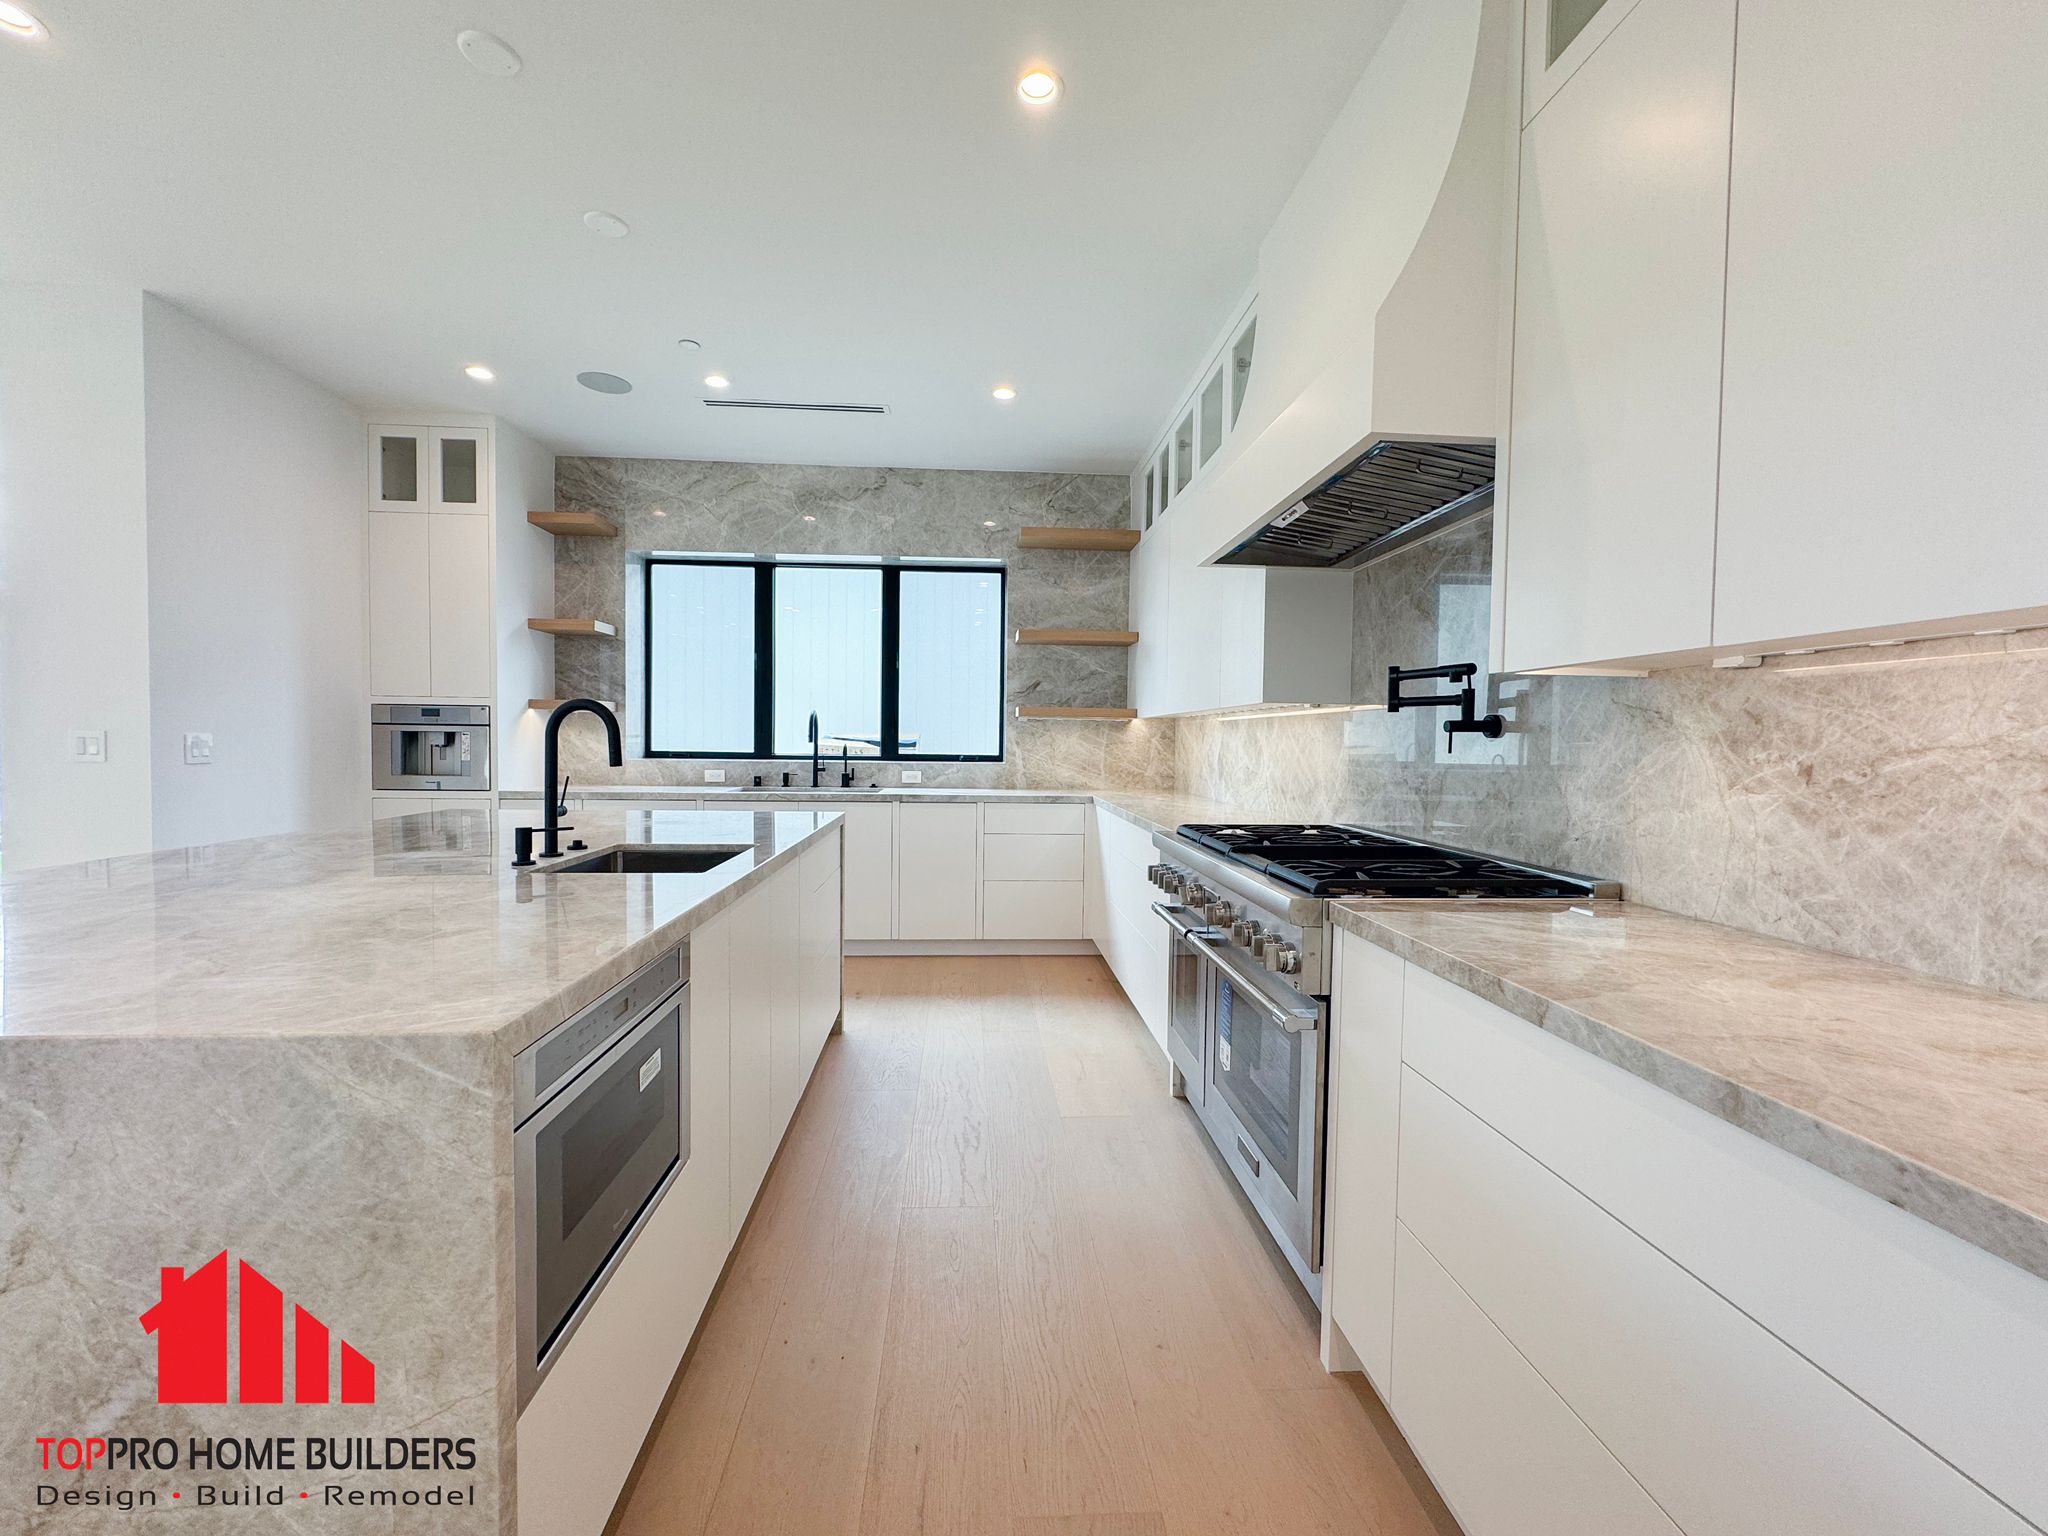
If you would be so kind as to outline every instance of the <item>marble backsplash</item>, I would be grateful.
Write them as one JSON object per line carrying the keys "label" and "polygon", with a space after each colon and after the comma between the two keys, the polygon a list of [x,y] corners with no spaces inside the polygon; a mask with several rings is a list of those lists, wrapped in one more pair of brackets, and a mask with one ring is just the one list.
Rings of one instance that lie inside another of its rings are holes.
{"label": "marble backsplash", "polygon": [[[1446,750],[1441,711],[1299,715],[1258,720],[1184,719],[1176,731],[1176,789],[1281,817],[1346,820],[1400,829],[1454,844],[1621,880],[1630,898],[1669,910],[2028,997],[2048,997],[2048,634],[2036,632],[1782,658],[1748,670],[1687,669],[1638,678],[1535,677],[1494,680],[1491,701],[1511,722],[1503,740],[1468,737]],[[1359,572],[1354,597],[1354,699],[1382,701],[1386,667],[1486,660],[1491,528],[1483,518]]]}
{"label": "marble backsplash", "polygon": [[[620,770],[605,766],[601,733],[586,716],[564,727],[563,766],[582,783],[700,784],[705,769],[725,767],[731,784],[763,772],[771,783],[797,763],[646,758],[637,753],[640,620],[636,569],[629,569],[629,552],[735,552],[1002,559],[1008,566],[1008,627],[1126,628],[1129,556],[1111,553],[1018,550],[1015,530],[1024,525],[1124,527],[1128,519],[1128,481],[1120,476],[770,465],[694,461],[564,457],[557,460],[557,507],[600,512],[621,527],[619,540],[559,539],[556,552],[556,614],[601,618],[619,626],[621,638],[556,641],[557,692],[626,702],[627,762]],[[1171,722],[1020,721],[1007,717],[1002,763],[919,763],[925,784],[980,788],[1163,787],[1173,774]],[[1008,704],[1122,706],[1127,700],[1127,653],[1120,649],[1011,645],[1006,648]],[[896,783],[897,764],[863,768],[859,779]]]}

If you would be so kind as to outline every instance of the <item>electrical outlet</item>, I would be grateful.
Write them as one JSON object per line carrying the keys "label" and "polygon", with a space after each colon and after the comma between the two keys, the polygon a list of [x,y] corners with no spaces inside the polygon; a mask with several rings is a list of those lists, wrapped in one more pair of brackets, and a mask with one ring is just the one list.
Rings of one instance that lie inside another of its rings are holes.
{"label": "electrical outlet", "polygon": [[911,769],[901,771],[901,782],[906,785],[917,785],[922,783],[923,777],[921,770]]}
{"label": "electrical outlet", "polygon": [[704,782],[708,784],[723,784],[726,780],[726,773],[724,769],[704,769]]}
{"label": "electrical outlet", "polygon": [[100,764],[106,760],[106,734],[101,731],[73,731],[71,738],[73,760]]}
{"label": "electrical outlet", "polygon": [[210,765],[213,759],[213,734],[205,732],[188,732],[183,735],[183,756],[185,764],[199,766]]}

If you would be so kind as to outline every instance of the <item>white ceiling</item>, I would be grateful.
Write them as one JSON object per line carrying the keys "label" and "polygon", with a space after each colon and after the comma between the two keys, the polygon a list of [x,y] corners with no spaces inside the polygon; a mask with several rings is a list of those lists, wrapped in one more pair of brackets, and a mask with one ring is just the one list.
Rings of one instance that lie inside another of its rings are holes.
{"label": "white ceiling", "polygon": [[[495,411],[565,452],[796,462],[1123,471],[1143,452],[1254,274],[1258,242],[1384,32],[1397,0],[866,0],[469,0],[207,0],[27,0],[51,35],[0,47],[0,276],[121,280],[148,288],[364,406]],[[887,418],[706,411],[702,376],[729,373],[735,396],[887,403]],[[524,57],[519,76],[492,80],[469,68],[453,44],[466,26],[497,32]],[[1065,99],[1037,112],[1016,100],[1015,76],[1040,59],[1065,77]],[[599,397],[572,381],[585,368],[621,373],[637,385],[630,397]],[[633,234],[606,241],[582,226],[589,208],[622,215]],[[489,386],[462,377],[471,361],[497,370]],[[989,397],[998,381],[1020,391],[1007,406]]]}

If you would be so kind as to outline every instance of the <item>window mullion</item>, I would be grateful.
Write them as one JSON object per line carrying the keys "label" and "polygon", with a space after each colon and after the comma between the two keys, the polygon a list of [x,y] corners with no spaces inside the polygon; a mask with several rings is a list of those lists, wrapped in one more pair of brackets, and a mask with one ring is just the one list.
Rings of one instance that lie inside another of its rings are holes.
{"label": "window mullion", "polygon": [[773,621],[774,612],[773,565],[762,563],[755,566],[755,736],[753,756],[758,759],[773,757],[774,686]]}
{"label": "window mullion", "polygon": [[900,593],[900,567],[882,567],[882,622],[880,656],[880,739],[877,752],[882,759],[893,760],[899,757],[901,740],[899,719]]}

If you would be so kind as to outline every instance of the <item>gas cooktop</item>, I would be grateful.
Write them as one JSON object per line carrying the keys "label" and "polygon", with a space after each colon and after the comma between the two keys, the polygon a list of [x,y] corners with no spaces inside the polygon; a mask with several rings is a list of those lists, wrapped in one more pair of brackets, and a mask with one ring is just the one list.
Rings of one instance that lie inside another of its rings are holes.
{"label": "gas cooktop", "polygon": [[1494,898],[1584,898],[1595,894],[1594,884],[1577,877],[1400,838],[1386,833],[1338,825],[1306,824],[1188,825],[1176,829],[1182,838],[1313,897]]}

